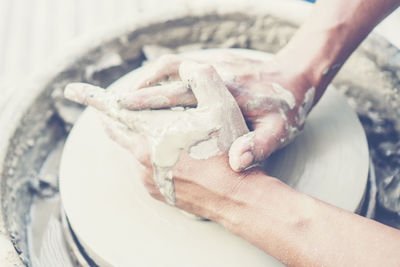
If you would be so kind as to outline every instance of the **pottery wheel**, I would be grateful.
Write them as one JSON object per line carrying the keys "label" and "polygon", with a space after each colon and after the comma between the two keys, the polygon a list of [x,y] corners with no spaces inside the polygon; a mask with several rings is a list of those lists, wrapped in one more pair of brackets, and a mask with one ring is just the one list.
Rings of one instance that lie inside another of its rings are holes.
{"label": "pottery wheel", "polygon": [[[130,154],[108,138],[96,113],[90,108],[85,111],[72,130],[65,145],[60,170],[60,189],[64,210],[71,226],[80,244],[94,261],[101,266],[202,266],[253,266],[280,266],[279,262],[259,249],[230,233],[221,226],[213,222],[195,220],[181,213],[175,208],[155,200],[149,196],[137,175],[137,171],[140,167]],[[347,103],[333,88],[329,88],[322,99],[310,114],[303,132],[292,144],[276,153],[266,162],[265,167],[269,174],[275,176],[300,191],[347,210],[356,211],[362,200],[368,175],[368,147],[363,129],[355,113]],[[123,86],[137,75],[133,72],[114,83],[111,87]],[[248,53],[256,57],[270,57],[266,53],[237,50],[234,53]],[[213,53],[213,51],[202,51],[197,53]]]}

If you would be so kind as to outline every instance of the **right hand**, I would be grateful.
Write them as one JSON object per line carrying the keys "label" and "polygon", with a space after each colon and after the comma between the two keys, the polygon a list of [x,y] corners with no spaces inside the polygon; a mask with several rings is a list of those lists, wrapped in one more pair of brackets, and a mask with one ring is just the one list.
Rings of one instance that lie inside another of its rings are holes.
{"label": "right hand", "polygon": [[252,132],[238,138],[232,145],[229,152],[230,164],[233,170],[240,171],[255,163],[263,160],[276,150],[291,142],[304,125],[305,119],[314,102],[314,92],[306,77],[294,71],[277,56],[268,61],[256,60],[221,49],[210,57],[192,57],[177,55],[166,55],[155,61],[146,65],[142,69],[142,78],[138,81],[132,81],[131,87],[125,88],[125,96],[121,104],[124,108],[132,110],[167,108],[177,106],[195,106],[197,102],[191,91],[179,83],[179,67],[182,62],[188,59],[203,63],[211,64],[216,69],[238,104]]}

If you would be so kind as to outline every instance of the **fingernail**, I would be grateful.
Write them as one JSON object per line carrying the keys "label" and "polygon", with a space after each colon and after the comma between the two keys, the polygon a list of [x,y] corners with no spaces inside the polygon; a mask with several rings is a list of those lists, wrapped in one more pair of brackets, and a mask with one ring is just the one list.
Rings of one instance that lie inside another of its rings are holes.
{"label": "fingernail", "polygon": [[68,99],[78,103],[85,104],[86,106],[85,100],[89,97],[93,97],[94,93],[98,93],[101,88],[89,84],[83,83],[71,83],[66,86],[66,87],[64,91],[64,96]]}
{"label": "fingernail", "polygon": [[247,151],[245,152],[237,158],[235,159],[234,157],[230,157],[230,164],[233,170],[236,171],[240,171],[244,169],[252,164],[254,160],[254,156],[251,151]]}
{"label": "fingernail", "polygon": [[77,95],[77,91],[76,89],[77,85],[73,83],[67,85],[64,91],[64,96],[68,99],[74,101],[76,101],[78,99]]}
{"label": "fingernail", "polygon": [[251,165],[253,163],[254,159],[254,157],[251,151],[248,151],[244,153],[240,156],[239,163],[240,164],[239,166],[240,170],[242,170],[247,167]]}

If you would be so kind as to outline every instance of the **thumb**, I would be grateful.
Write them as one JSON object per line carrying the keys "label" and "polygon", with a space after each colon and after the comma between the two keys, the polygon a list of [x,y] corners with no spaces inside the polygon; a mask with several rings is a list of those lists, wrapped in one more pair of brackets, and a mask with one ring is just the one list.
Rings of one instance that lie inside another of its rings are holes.
{"label": "thumb", "polygon": [[286,142],[286,121],[282,118],[280,114],[270,114],[261,120],[259,120],[255,126],[254,131],[241,136],[234,141],[229,150],[229,162],[232,169],[237,172],[241,171],[255,163],[259,162],[267,158],[272,153]]}

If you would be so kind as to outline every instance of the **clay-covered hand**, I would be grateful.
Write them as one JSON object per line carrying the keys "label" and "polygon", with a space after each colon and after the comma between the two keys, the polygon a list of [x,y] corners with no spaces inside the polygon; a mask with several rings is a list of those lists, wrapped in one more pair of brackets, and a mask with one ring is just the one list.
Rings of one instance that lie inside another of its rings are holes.
{"label": "clay-covered hand", "polygon": [[209,56],[181,55],[169,55],[163,56],[157,60],[144,66],[142,70],[141,79],[132,83],[125,91],[126,96],[120,105],[130,110],[155,109],[177,106],[195,106],[197,102],[192,92],[183,84],[179,82],[179,67],[182,61],[189,59],[212,65],[221,77],[224,83],[236,100],[252,132],[238,138],[232,145],[229,152],[229,161],[233,170],[240,171],[253,164],[261,161],[268,157],[271,153],[291,142],[303,127],[307,115],[315,101],[315,91],[304,76],[291,69],[288,65],[283,63],[278,57],[274,57],[269,60],[258,60],[227,50],[221,49]]}
{"label": "clay-covered hand", "polygon": [[108,116],[106,120],[109,133],[113,139],[130,150],[140,162],[147,162],[151,160],[155,181],[161,192],[172,205],[175,201],[173,191],[173,176],[172,167],[177,163],[182,151],[186,151],[192,158],[205,160],[211,157],[226,153],[234,140],[249,132],[244,119],[236,102],[213,67],[189,61],[180,64],[179,73],[181,79],[180,83],[192,91],[198,104],[196,108],[163,110],[148,110],[134,111],[125,109],[121,104],[125,96],[120,90],[108,91],[98,87],[86,84],[78,83],[68,85],[65,92],[67,98],[80,103],[92,106]]}

